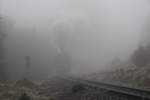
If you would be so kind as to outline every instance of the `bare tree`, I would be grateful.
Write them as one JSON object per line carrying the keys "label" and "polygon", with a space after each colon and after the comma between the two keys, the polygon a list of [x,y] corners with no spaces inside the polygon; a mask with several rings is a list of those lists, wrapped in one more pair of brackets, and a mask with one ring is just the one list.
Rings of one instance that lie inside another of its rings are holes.
{"label": "bare tree", "polygon": [[59,49],[59,50],[55,58],[54,64],[55,68],[55,73],[58,74],[67,74],[70,70],[70,65],[71,67],[70,61],[71,63],[70,57],[66,50],[66,47],[69,39],[68,39],[69,37],[68,36],[69,32],[66,26],[67,25],[62,24],[64,25],[58,25],[55,30],[56,40],[57,49]]}

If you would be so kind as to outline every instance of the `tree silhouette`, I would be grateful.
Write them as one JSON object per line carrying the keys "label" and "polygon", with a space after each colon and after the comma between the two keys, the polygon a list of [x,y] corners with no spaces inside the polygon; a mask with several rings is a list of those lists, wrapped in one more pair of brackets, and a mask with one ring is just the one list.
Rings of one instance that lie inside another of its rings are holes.
{"label": "tree silhouette", "polygon": [[67,28],[65,24],[59,24],[61,25],[57,25],[55,29],[56,40],[55,40],[57,47],[59,50],[54,59],[56,60],[54,60],[55,72],[57,74],[67,74],[69,72],[70,68],[70,57],[66,50],[66,48],[68,41],[68,33],[69,35],[68,26]]}
{"label": "tree silhouette", "polygon": [[5,67],[4,53],[4,40],[6,35],[4,31],[5,25],[4,20],[1,16],[0,18],[0,82],[5,82],[6,80]]}
{"label": "tree silhouette", "polygon": [[150,53],[149,49],[150,51],[150,46],[147,45],[146,47],[142,46],[139,46],[139,47],[133,54],[131,58],[132,62],[137,66],[139,66],[143,67],[149,64],[150,62]]}

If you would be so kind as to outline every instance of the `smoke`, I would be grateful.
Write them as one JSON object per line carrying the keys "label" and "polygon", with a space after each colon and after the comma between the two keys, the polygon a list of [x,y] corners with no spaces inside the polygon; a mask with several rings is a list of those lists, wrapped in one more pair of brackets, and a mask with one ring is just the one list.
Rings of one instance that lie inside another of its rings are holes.
{"label": "smoke", "polygon": [[131,54],[138,46],[140,42],[144,23],[149,11],[149,6],[146,0],[127,0],[123,1],[119,0],[3,0],[2,3],[1,12],[3,16],[7,16],[12,19],[14,23],[12,27],[13,29],[8,36],[7,46],[9,47],[9,59],[14,67],[9,68],[17,70],[19,66],[20,68],[19,70],[21,74],[24,67],[24,56],[28,55],[32,56],[33,62],[33,68],[35,75],[39,75],[48,76],[53,66],[51,64],[53,60],[54,55],[62,51],[57,40],[57,34],[59,30],[65,37],[65,45],[64,49],[69,55],[71,59],[71,68],[73,73],[85,73],[94,72],[98,70],[102,70],[107,69],[106,64],[111,61],[114,57],[118,56],[122,59],[127,59]]}

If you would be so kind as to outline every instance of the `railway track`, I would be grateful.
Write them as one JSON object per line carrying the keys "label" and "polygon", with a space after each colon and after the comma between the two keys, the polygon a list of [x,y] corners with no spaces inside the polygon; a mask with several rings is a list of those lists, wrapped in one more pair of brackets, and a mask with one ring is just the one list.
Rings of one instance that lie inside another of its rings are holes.
{"label": "railway track", "polygon": [[[115,99],[116,100],[150,100],[150,91],[148,90],[133,88],[126,87],[114,85],[100,82],[95,81],[85,80],[77,78],[71,77],[62,77],[63,79],[74,82],[83,86],[84,86],[97,89],[105,91],[105,92],[107,95],[105,99],[103,100],[115,100],[113,99],[111,99],[115,97]],[[99,99],[97,100],[101,100],[103,99]]]}

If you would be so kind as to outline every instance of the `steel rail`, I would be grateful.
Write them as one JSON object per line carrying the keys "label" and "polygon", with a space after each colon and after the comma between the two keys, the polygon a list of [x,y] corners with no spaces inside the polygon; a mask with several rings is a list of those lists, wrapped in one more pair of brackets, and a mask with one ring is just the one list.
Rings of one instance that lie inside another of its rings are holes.
{"label": "steel rail", "polygon": [[140,100],[150,100],[150,91],[142,89],[133,88],[121,86],[115,85],[110,84],[101,82],[86,80],[73,77],[61,77],[64,79],[74,82],[78,83],[92,87],[94,87],[107,90],[107,91],[111,91],[116,93],[120,93],[126,95],[135,96],[143,99]]}

